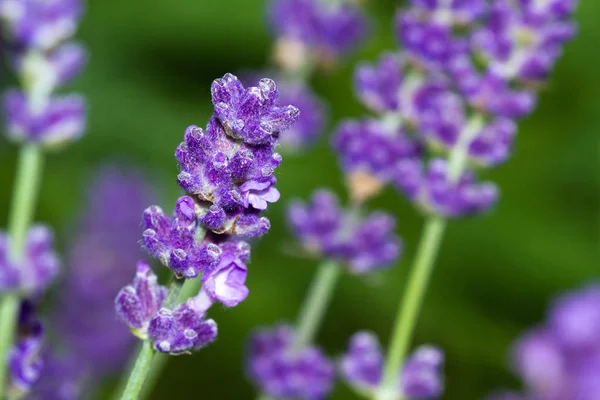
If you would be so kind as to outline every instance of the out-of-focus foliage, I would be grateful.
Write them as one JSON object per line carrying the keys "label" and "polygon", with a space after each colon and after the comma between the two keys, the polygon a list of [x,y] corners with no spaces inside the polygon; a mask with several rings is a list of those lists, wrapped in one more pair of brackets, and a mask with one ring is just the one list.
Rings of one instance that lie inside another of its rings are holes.
{"label": "out-of-focus foliage", "polygon": [[[502,189],[500,205],[488,216],[451,223],[417,331],[417,343],[432,342],[440,345],[447,351],[447,399],[467,400],[480,398],[492,388],[518,385],[506,367],[508,346],[522,329],[542,319],[548,303],[555,294],[600,276],[599,232],[600,174],[598,154],[600,126],[600,26],[600,2],[583,0],[576,15],[581,33],[567,48],[542,95],[537,111],[520,125],[515,155],[511,161],[486,177],[497,181]],[[91,64],[73,88],[84,93],[90,102],[89,132],[81,142],[48,157],[37,219],[63,228],[78,209],[85,178],[106,159],[127,158],[143,167],[170,191],[161,197],[173,200],[178,193],[174,152],[188,124],[204,125],[211,113],[210,82],[223,74],[266,64],[271,44],[262,1],[248,0],[90,0],[79,38],[90,46]],[[218,342],[193,356],[173,358],[151,398],[251,399],[255,391],[244,378],[243,362],[245,341],[252,327],[294,318],[316,265],[314,261],[294,257],[283,217],[286,202],[297,195],[306,198],[317,186],[330,186],[343,195],[342,176],[326,139],[304,157],[285,157],[278,175],[282,200],[269,210],[273,230],[257,244],[249,270],[250,298],[234,310],[217,310],[220,332]],[[399,266],[365,282],[351,276],[342,279],[318,339],[330,354],[340,354],[352,333],[361,329],[374,329],[385,344],[423,221],[406,201],[390,189],[369,205],[396,213],[400,221],[398,230],[406,242],[405,256]],[[352,66],[359,58],[374,59],[381,50],[394,46],[390,17],[397,3],[390,0],[369,0],[366,4],[371,15],[374,36],[360,53],[334,72],[313,79],[317,92],[331,102],[332,119],[367,113],[353,98],[351,83]],[[0,224],[5,225],[16,160],[15,147],[0,141]],[[354,395],[339,382],[333,399],[350,399]],[[4,86],[10,83],[9,75],[3,72]]]}

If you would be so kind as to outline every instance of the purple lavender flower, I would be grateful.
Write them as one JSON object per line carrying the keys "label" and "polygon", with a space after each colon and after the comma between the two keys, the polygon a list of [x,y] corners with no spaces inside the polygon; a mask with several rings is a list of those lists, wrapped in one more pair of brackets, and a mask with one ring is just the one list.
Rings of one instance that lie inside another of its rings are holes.
{"label": "purple lavender flower", "polygon": [[[593,285],[560,297],[552,306],[545,322],[527,332],[517,340],[513,350],[513,357],[515,369],[526,385],[526,395],[519,397],[516,393],[514,399],[571,399],[592,400],[600,397],[600,386],[597,379],[600,369],[600,286]],[[489,398],[492,399],[512,399],[509,394]]]}
{"label": "purple lavender flower", "polygon": [[121,289],[115,300],[115,305],[117,316],[133,330],[136,335],[142,338],[146,338],[149,324],[151,320],[162,305],[166,297],[168,290],[164,287],[159,285],[156,276],[146,262],[140,261],[137,266],[137,272],[132,285],[129,285]]}
{"label": "purple lavender flower", "polygon": [[296,69],[309,62],[310,58],[321,58],[322,63],[334,59],[356,48],[366,35],[367,27],[366,19],[361,10],[356,6],[342,2],[327,4],[317,0],[273,0],[269,10],[269,18],[276,35],[279,39],[279,54],[276,54],[276,58],[283,66]]}
{"label": "purple lavender flower", "polygon": [[27,0],[23,1],[17,0],[0,0],[0,17],[4,20],[12,38],[18,46],[47,51],[55,47],[60,43],[68,39],[74,34],[82,14],[81,2],[77,0],[51,0],[47,1]]}
{"label": "purple lavender flower", "polygon": [[143,243],[148,252],[179,276],[189,278],[195,277],[200,273],[210,270],[217,264],[221,255],[221,249],[214,244],[207,241],[199,243],[196,239],[199,226],[195,212],[195,204],[191,197],[185,196],[178,199],[172,218],[167,217],[159,206],[153,206],[144,211],[143,223],[144,223]]}
{"label": "purple lavender flower", "polygon": [[151,320],[148,330],[148,337],[154,344],[155,349],[161,352],[169,353],[173,355],[187,353],[193,350],[199,349],[211,343],[217,337],[217,326],[214,320],[210,319],[204,319],[204,312],[194,308],[190,301],[180,305],[173,311],[167,308],[161,308]]}
{"label": "purple lavender flower", "polygon": [[[383,358],[379,342],[371,332],[357,332],[351,339],[348,350],[340,360],[339,367],[343,378],[356,390],[369,396],[377,389],[382,378]],[[397,397],[416,399],[432,399],[440,396],[443,391],[443,381],[441,369],[443,362],[443,354],[439,349],[429,346],[421,346],[415,350],[407,361],[400,374],[399,386],[397,390]]]}
{"label": "purple lavender flower", "polygon": [[450,25],[466,25],[471,23],[482,17],[487,9],[486,0],[410,0],[416,12],[427,15],[431,19]]}
{"label": "purple lavender flower", "polygon": [[292,106],[281,107],[275,104],[277,97],[277,87],[271,79],[261,79],[259,86],[245,89],[235,76],[228,74],[213,83],[212,89],[215,114],[204,131],[194,125],[187,129],[184,141],[177,149],[176,156],[181,168],[178,180],[181,187],[199,201],[197,213],[201,224],[217,233],[227,233],[246,236],[253,236],[265,233],[270,227],[268,219],[260,217],[259,212],[267,208],[268,203],[279,200],[279,192],[273,187],[276,183],[274,172],[281,162],[281,156],[273,151],[280,133],[291,126],[299,117],[298,109]]}
{"label": "purple lavender flower", "polygon": [[14,261],[9,252],[10,244],[10,237],[0,231],[0,291],[15,291],[29,295],[35,295],[42,294],[56,277],[59,271],[60,262],[53,249],[54,242],[52,231],[43,225],[35,225],[28,231],[22,260]]}
{"label": "purple lavender flower", "polygon": [[418,142],[406,134],[404,130],[395,127],[389,128],[379,121],[375,120],[368,120],[364,121],[345,121],[340,124],[333,139],[333,145],[340,157],[340,163],[347,176],[348,186],[351,192],[351,197],[357,201],[362,202],[377,193],[385,183],[392,181],[399,164],[406,159],[413,159],[421,155],[421,147]]}
{"label": "purple lavender flower", "polygon": [[325,190],[320,190],[315,193],[307,205],[297,202],[292,203],[288,209],[288,218],[291,228],[300,241],[306,251],[344,263],[352,273],[361,274],[388,267],[396,262],[400,255],[402,247],[400,239],[394,235],[395,221],[390,215],[380,212],[375,212],[365,217],[340,209],[336,196]]}
{"label": "purple lavender flower", "polygon": [[332,388],[335,377],[335,366],[317,347],[312,346],[299,350],[294,350],[294,333],[291,327],[283,325],[272,328],[266,328],[259,330],[251,336],[248,347],[247,362],[248,375],[265,394],[281,399],[317,400],[326,398]]}
{"label": "purple lavender flower", "polygon": [[25,94],[18,91],[9,91],[4,98],[4,113],[7,125],[7,134],[10,139],[21,142],[26,141],[40,143],[46,146],[55,146],[78,139],[83,135],[85,128],[85,101],[80,96],[72,95],[50,98],[41,110],[33,111]]}
{"label": "purple lavender flower", "polygon": [[19,317],[19,336],[9,354],[8,359],[8,367],[10,375],[10,393],[9,398],[13,397],[18,398],[28,393],[39,378],[41,374],[43,366],[43,361],[41,357],[41,351],[43,344],[45,335],[43,326],[35,314],[35,306],[30,301],[26,300],[22,302]]}
{"label": "purple lavender flower", "polygon": [[491,183],[477,183],[473,174],[465,171],[457,183],[449,182],[447,161],[440,159],[433,159],[425,171],[421,161],[409,161],[403,162],[399,169],[396,178],[396,183],[405,195],[425,211],[449,217],[457,217],[484,212],[494,205],[497,199],[497,187]]}
{"label": "purple lavender flower", "polygon": [[373,66],[366,63],[362,63],[355,69],[354,81],[355,91],[365,105],[374,111],[379,113],[399,111],[400,107],[400,97],[403,81],[403,64],[397,55],[388,53],[384,53],[380,58],[379,63]]}

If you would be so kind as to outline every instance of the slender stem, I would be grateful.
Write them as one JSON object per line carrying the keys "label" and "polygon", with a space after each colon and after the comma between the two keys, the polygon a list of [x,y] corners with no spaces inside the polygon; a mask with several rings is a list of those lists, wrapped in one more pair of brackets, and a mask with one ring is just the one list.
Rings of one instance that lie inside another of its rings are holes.
{"label": "slender stem", "polygon": [[143,387],[147,374],[150,369],[155,352],[150,341],[148,340],[142,342],[142,346],[128,380],[127,384],[121,397],[122,400],[134,400],[138,399],[139,394]]}
{"label": "slender stem", "polygon": [[[395,399],[399,371],[406,358],[417,320],[435,263],[447,222],[442,216],[430,216],[426,221],[415,259],[410,274],[396,317],[385,366],[383,379],[378,390],[375,394],[375,398],[381,400]],[[474,139],[484,126],[485,118],[481,113],[475,113],[469,120],[460,135],[449,157],[448,166],[448,181],[457,182],[462,175],[467,164],[469,148]]]}
{"label": "slender stem", "polygon": [[[135,362],[120,400],[136,400],[140,398],[146,381],[152,368],[155,353],[150,340],[145,340]],[[183,286],[186,280],[173,277],[169,288],[169,292],[164,302],[163,306],[169,308],[173,308],[177,303]]]}
{"label": "slender stem", "polygon": [[384,372],[383,387],[396,387],[398,372],[406,357],[416,322],[433,268],[446,225],[446,221],[442,217],[432,216],[426,222],[420,243],[403,298],[397,314]]}
{"label": "slender stem", "polygon": [[[39,186],[43,162],[42,152],[38,146],[30,144],[21,148],[18,162],[9,220],[8,233],[10,240],[9,254],[12,259],[18,260],[22,258],[27,232],[33,217],[39,190]],[[2,297],[0,308],[0,397],[5,391],[8,352],[12,345],[20,300],[16,293],[7,293]]]}
{"label": "slender stem", "polygon": [[294,348],[297,352],[312,342],[314,336],[322,321],[326,309],[329,303],[333,293],[333,289],[340,275],[341,269],[337,262],[331,261],[325,261],[319,268],[314,278],[306,298],[300,312],[297,323]]}

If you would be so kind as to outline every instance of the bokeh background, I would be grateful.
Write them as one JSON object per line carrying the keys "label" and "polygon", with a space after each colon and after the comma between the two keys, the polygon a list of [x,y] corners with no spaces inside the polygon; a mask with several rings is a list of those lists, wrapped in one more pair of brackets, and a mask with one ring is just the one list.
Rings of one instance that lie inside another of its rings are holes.
{"label": "bokeh background", "polygon": [[[478,400],[494,388],[519,386],[509,370],[507,360],[510,343],[522,330],[542,320],[549,303],[555,295],[600,277],[600,165],[599,161],[600,103],[600,1],[582,0],[577,15],[581,33],[568,46],[541,97],[537,111],[520,124],[518,140],[512,160],[486,177],[498,182],[503,192],[497,209],[483,217],[453,222],[448,230],[418,328],[416,343],[437,343],[447,351],[447,391],[443,399]],[[90,48],[91,61],[83,76],[72,86],[87,97],[90,104],[89,129],[85,139],[62,152],[48,156],[37,218],[56,227],[64,248],[68,224],[81,206],[90,177],[99,166],[111,160],[126,160],[140,167],[159,186],[164,208],[169,210],[179,193],[175,180],[177,169],[173,154],[188,124],[204,125],[211,112],[210,82],[225,73],[266,66],[272,42],[264,13],[265,2],[256,0],[90,0],[78,37]],[[343,179],[326,136],[313,149],[303,156],[286,156],[278,175],[282,200],[268,210],[273,230],[254,246],[248,284],[252,295],[236,309],[210,311],[220,327],[219,341],[191,357],[173,357],[153,392],[152,399],[253,399],[256,391],[245,378],[243,365],[245,338],[254,327],[284,320],[293,321],[316,266],[316,261],[300,259],[286,251],[291,242],[284,220],[285,203],[296,196],[306,198],[316,187],[329,186],[344,196]],[[423,220],[392,188],[367,206],[392,211],[399,219],[398,231],[406,243],[402,261],[391,270],[368,280],[347,276],[342,278],[317,340],[332,356],[343,352],[351,334],[360,329],[374,330],[386,344]],[[313,78],[315,90],[330,102],[330,129],[342,117],[360,116],[367,112],[354,99],[350,83],[353,67],[359,59],[375,59],[379,51],[396,47],[390,19],[400,2],[389,0],[370,0],[365,3],[371,18],[372,35],[365,46],[336,70]],[[17,148],[0,141],[0,224],[4,226],[13,182]],[[340,381],[332,399],[354,399],[354,395]]]}

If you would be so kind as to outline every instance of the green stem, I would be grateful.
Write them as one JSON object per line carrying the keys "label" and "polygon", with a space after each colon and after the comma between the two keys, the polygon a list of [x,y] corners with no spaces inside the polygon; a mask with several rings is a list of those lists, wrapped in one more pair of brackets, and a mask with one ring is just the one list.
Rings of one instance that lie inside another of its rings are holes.
{"label": "green stem", "polygon": [[[20,260],[23,253],[27,232],[32,221],[39,190],[39,186],[43,162],[42,152],[38,146],[30,144],[22,147],[19,156],[11,207],[8,222],[8,235],[10,239],[10,257],[15,260]],[[0,307],[0,396],[5,393],[6,375],[8,351],[12,346],[20,300],[16,293],[9,293],[3,296]]]}
{"label": "green stem", "polygon": [[333,261],[325,261],[319,268],[314,278],[304,303],[302,307],[297,321],[294,348],[297,352],[312,342],[315,334],[322,321],[326,309],[329,303],[333,293],[333,289],[340,275],[341,269],[339,265]]}
{"label": "green stem", "polygon": [[[405,290],[397,314],[385,366],[383,379],[378,390],[375,394],[375,399],[386,400],[395,398],[398,376],[407,354],[414,331],[416,323],[436,260],[447,222],[442,216],[430,216],[426,221],[421,239]],[[467,166],[469,147],[474,139],[484,126],[485,116],[479,113],[475,113],[471,117],[461,133],[449,157],[448,166],[448,181],[457,183]]]}
{"label": "green stem", "polygon": [[[406,357],[416,322],[423,300],[445,229],[446,222],[443,218],[436,216],[430,216],[426,222],[416,256],[402,301],[397,314],[384,372],[384,379],[381,388],[396,388],[398,373]],[[380,394],[382,400],[386,398]]]}
{"label": "green stem", "polygon": [[[136,400],[140,398],[146,381],[152,368],[155,353],[150,340],[145,340],[135,362],[120,400]],[[178,279],[174,276],[170,285],[168,294],[163,306],[171,309],[177,304],[185,279]]]}

